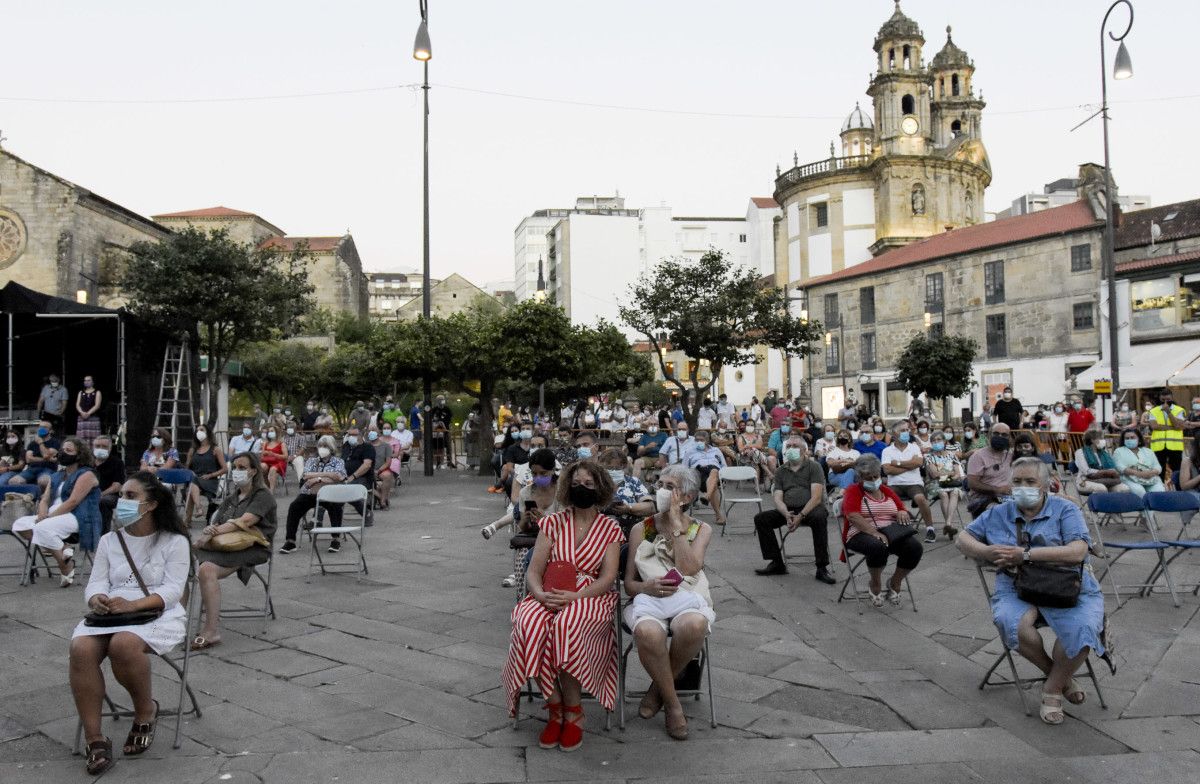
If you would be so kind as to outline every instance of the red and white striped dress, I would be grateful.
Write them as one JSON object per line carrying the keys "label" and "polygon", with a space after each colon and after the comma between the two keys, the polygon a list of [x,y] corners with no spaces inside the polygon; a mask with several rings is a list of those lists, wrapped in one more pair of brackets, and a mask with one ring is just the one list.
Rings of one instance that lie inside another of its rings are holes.
{"label": "red and white striped dress", "polygon": [[[501,675],[507,691],[510,715],[515,715],[519,692],[528,680],[534,679],[544,697],[552,692],[560,670],[572,676],[609,711],[615,706],[618,669],[615,651],[614,612],[618,597],[614,590],[600,595],[576,600],[558,612],[550,612],[530,594],[516,605],[511,614],[512,628],[510,650]],[[624,536],[617,521],[599,513],[582,542],[575,543],[573,512],[569,509],[542,519],[539,534],[549,538],[551,543],[549,559],[571,561],[577,569],[576,591],[585,588],[598,578],[608,545],[624,542]]]}

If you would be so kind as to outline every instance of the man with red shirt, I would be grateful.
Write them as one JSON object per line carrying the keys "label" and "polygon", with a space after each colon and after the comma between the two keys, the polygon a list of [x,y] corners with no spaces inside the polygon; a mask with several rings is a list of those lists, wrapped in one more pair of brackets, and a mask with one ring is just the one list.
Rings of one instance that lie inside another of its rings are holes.
{"label": "man with red shirt", "polygon": [[1077,398],[1073,400],[1071,409],[1067,417],[1067,421],[1068,431],[1072,433],[1081,433],[1086,431],[1095,421],[1095,415],[1090,409],[1084,407],[1081,400]]}

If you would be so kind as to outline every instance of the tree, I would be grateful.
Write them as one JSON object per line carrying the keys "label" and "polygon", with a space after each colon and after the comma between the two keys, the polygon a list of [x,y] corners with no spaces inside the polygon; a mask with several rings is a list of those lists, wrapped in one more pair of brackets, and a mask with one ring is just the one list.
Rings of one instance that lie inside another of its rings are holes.
{"label": "tree", "polygon": [[287,401],[294,405],[303,400],[313,398],[320,392],[320,373],[314,373],[326,360],[327,351],[307,344],[290,341],[248,343],[238,354],[244,369],[238,385],[248,391],[254,401],[267,411],[275,402]]}
{"label": "tree", "polygon": [[926,395],[930,399],[941,399],[943,404],[943,422],[950,422],[950,398],[965,396],[973,384],[972,371],[974,359],[980,348],[979,343],[973,338],[956,335],[942,335],[931,337],[922,332],[912,338],[896,361],[897,384],[914,396]]}
{"label": "tree", "polygon": [[[820,323],[789,316],[786,290],[765,282],[755,270],[735,266],[722,252],[712,249],[697,261],[664,258],[631,287],[629,302],[619,307],[621,320],[647,338],[664,377],[679,390],[687,420],[694,428],[697,404],[712,387],[725,367],[758,363],[755,347],[763,346],[794,356],[803,356],[815,351],[812,344],[820,340],[822,329]],[[702,381],[699,372],[686,379],[668,370],[663,349],[682,351],[690,360],[707,361],[711,372],[707,381]]]}
{"label": "tree", "polygon": [[208,233],[189,227],[158,243],[139,242],[132,245],[120,285],[129,297],[128,307],[133,313],[168,331],[186,330],[194,340],[193,345],[207,356],[207,423],[211,426],[215,419],[220,376],[224,374],[230,359],[244,346],[253,341],[286,338],[298,327],[299,319],[313,308],[312,295],[314,288],[309,282],[305,262],[307,249],[302,246],[287,254],[235,242],[224,230]]}

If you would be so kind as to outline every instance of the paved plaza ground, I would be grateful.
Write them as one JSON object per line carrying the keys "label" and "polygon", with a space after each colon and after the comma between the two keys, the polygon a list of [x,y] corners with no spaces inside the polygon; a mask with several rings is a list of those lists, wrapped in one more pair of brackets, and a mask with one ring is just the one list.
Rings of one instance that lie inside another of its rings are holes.
{"label": "paved plaza ground", "polygon": [[[528,718],[512,730],[499,683],[514,592],[498,586],[512,563],[506,540],[483,541],[477,530],[501,512],[501,502],[479,477],[450,471],[409,478],[367,538],[370,578],[307,576],[308,548],[275,562],[276,619],[227,622],[222,645],[193,657],[190,679],[199,695],[204,717],[185,720],[183,748],[171,750],[173,720],[163,719],[153,749],[143,758],[119,759],[127,722],[105,727],[117,747],[118,762],[104,781],[191,782],[551,782],[556,781],[793,784],[988,782],[1196,782],[1200,777],[1200,601],[1188,593],[1177,610],[1164,595],[1134,600],[1114,615],[1120,669],[1114,678],[1097,662],[1108,710],[1102,710],[1089,682],[1084,706],[1068,706],[1065,725],[1051,728],[1024,714],[1013,687],[978,690],[978,682],[1000,649],[974,568],[944,539],[931,546],[911,581],[919,606],[877,610],[834,601],[838,590],[814,581],[810,564],[796,565],[786,577],[757,577],[752,570],[761,564],[747,511],[734,512],[728,537],[714,537],[707,562],[718,619],[711,638],[718,728],[708,728],[708,699],[685,702],[692,737],[682,744],[666,737],[661,717],[644,722],[631,704],[626,730],[605,731],[603,710],[589,703],[585,747],[574,755],[536,747],[542,721]],[[22,588],[9,576],[0,587],[0,783],[87,781],[81,758],[70,753],[76,719],[67,680],[67,639],[83,611],[82,588],[59,589],[56,580]],[[223,594],[231,604],[255,602],[259,590],[227,579]],[[155,696],[166,702],[173,682],[156,663]],[[15,545],[0,543],[0,565],[13,563]],[[631,681],[645,683],[635,657]],[[125,696],[110,677],[110,692]],[[1128,582],[1145,570],[1131,567]]]}

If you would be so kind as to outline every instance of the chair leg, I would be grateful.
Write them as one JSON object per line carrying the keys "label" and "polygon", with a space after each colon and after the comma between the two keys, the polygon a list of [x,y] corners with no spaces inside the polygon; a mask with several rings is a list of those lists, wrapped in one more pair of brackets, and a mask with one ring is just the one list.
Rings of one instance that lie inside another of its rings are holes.
{"label": "chair leg", "polygon": [[710,707],[710,726],[715,729],[717,726],[717,722],[712,681],[712,669],[709,651],[708,637],[706,636],[704,640],[703,650],[704,654],[704,669],[707,682],[709,703]]}
{"label": "chair leg", "polygon": [[905,585],[910,598],[910,602],[914,613],[918,611],[917,605],[915,600],[915,596],[911,587],[911,580],[906,576],[905,579]]}
{"label": "chair leg", "polygon": [[1103,693],[1099,684],[1098,679],[1091,662],[1091,655],[1085,661],[1088,674],[1095,690],[1102,709],[1107,710],[1108,707],[1104,698]]}
{"label": "chair leg", "polygon": [[1004,649],[1003,656],[1007,661],[1013,676],[1013,682],[1020,699],[1026,716],[1031,716],[1032,712],[1024,691],[1024,685],[1017,671],[1011,651]]}

